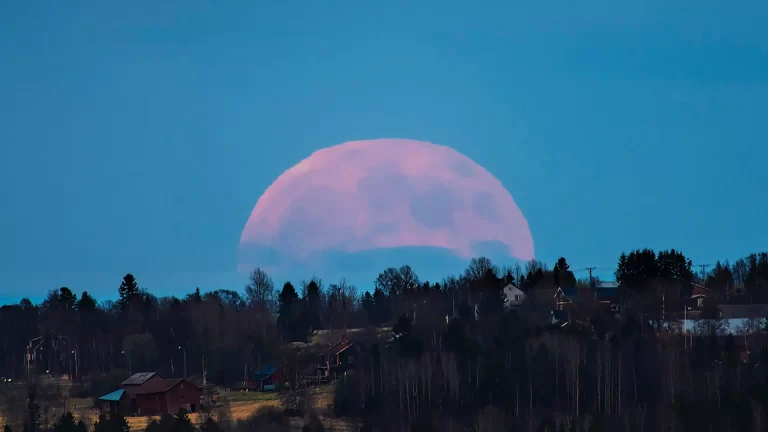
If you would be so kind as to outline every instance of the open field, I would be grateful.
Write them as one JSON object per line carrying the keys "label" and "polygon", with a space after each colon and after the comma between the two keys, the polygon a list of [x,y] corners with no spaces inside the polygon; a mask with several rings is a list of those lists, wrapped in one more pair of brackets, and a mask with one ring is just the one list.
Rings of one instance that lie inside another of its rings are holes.
{"label": "open field", "polygon": [[[271,408],[281,409],[277,393],[267,392],[229,392],[221,395],[228,398],[230,402],[232,421],[246,420],[260,411]],[[313,407],[321,415],[321,419],[328,430],[341,431],[354,431],[358,429],[355,422],[345,419],[336,419],[325,415],[330,407],[332,407],[334,389],[334,385],[324,385],[313,388]],[[91,427],[98,420],[99,411],[92,408],[92,400],[86,399],[68,398],[64,405],[64,411],[72,411],[78,420],[82,420]],[[143,431],[151,420],[158,417],[137,416],[126,418],[133,431]],[[307,419],[296,418],[291,420],[291,426],[297,430],[301,430]],[[193,423],[199,423],[199,414],[194,413],[189,416]],[[0,416],[0,425],[4,425],[4,419]]]}

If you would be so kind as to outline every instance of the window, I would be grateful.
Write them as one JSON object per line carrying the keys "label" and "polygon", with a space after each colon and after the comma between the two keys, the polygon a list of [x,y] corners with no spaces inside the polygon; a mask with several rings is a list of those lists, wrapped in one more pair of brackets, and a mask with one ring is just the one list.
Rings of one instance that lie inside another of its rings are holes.
{"label": "window", "polygon": [[704,299],[703,297],[699,297],[697,300],[698,307],[703,307],[703,303]]}
{"label": "window", "polygon": [[520,302],[518,301],[522,301],[522,295],[518,294],[515,294],[514,299],[514,300]]}
{"label": "window", "polygon": [[349,363],[353,363],[354,361],[354,357],[350,355],[349,357],[348,355],[348,361]]}

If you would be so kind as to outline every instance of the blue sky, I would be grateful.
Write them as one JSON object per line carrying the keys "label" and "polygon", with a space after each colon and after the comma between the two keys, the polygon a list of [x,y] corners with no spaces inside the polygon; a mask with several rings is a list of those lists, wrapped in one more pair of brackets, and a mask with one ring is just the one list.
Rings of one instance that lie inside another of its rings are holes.
{"label": "blue sky", "polygon": [[[240,232],[259,196],[279,174],[317,149],[350,140],[385,137],[420,139],[454,147],[493,173],[512,194],[530,223],[538,258],[551,263],[562,254],[576,267],[613,267],[622,249],[679,247],[697,263],[737,258],[768,245],[765,161],[768,150],[768,2],[592,2],[426,1],[418,2],[196,2],[5,2],[0,5],[0,233],[0,299],[37,298],[62,285],[112,298],[123,274],[133,271],[142,285],[160,294],[183,294],[194,289],[241,288],[245,278],[234,271]],[[376,272],[355,282],[365,290]],[[312,276],[297,273],[294,282]]]}

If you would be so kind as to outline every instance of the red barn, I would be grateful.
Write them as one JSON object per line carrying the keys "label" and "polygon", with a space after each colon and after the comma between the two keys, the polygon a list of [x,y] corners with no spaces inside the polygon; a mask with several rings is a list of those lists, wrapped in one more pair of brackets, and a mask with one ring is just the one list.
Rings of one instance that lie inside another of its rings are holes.
{"label": "red barn", "polygon": [[201,389],[186,379],[165,379],[155,378],[135,387],[125,389],[133,398],[137,415],[158,415],[164,413],[174,414],[183,408],[190,412],[196,412],[199,408],[203,393]]}
{"label": "red barn", "polygon": [[263,367],[248,377],[248,381],[246,383],[246,387],[248,390],[261,391],[274,391],[278,389],[282,383],[283,378],[284,379],[282,371],[274,364],[270,364]]}

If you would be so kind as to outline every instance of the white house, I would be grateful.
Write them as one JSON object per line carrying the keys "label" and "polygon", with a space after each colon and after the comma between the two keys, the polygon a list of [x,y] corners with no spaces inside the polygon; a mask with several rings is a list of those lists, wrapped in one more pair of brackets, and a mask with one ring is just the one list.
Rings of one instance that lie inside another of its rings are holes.
{"label": "white house", "polygon": [[504,291],[506,298],[505,303],[505,307],[507,308],[515,306],[520,306],[524,302],[526,298],[526,294],[514,285],[513,284],[509,284],[504,287]]}

